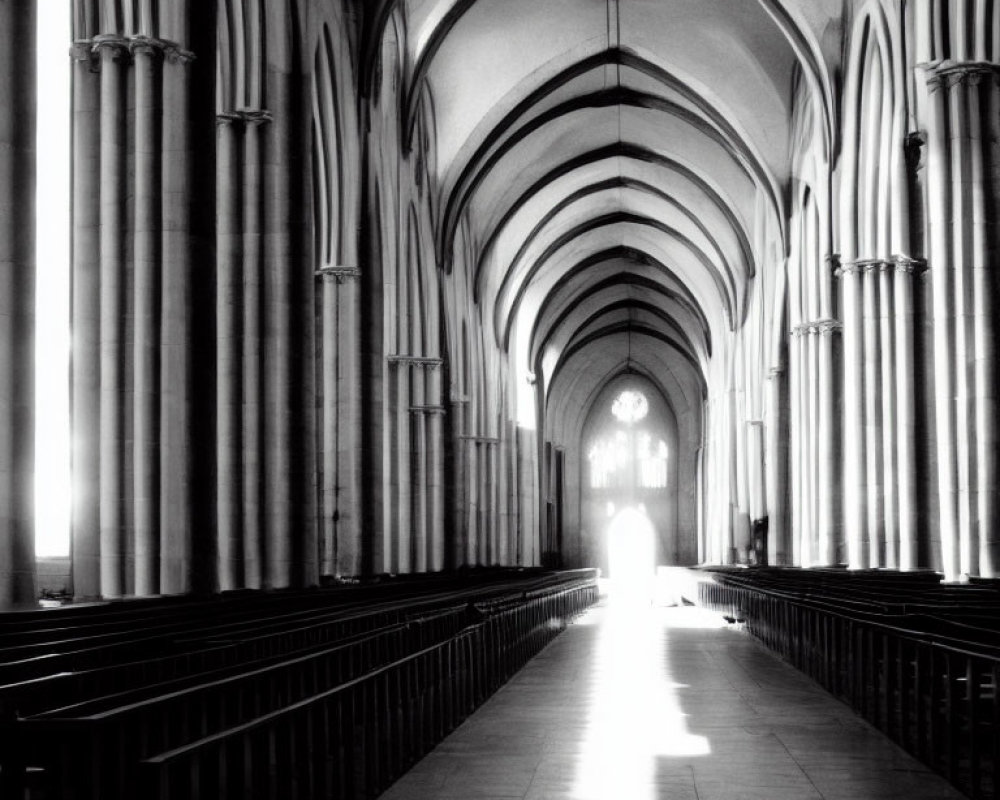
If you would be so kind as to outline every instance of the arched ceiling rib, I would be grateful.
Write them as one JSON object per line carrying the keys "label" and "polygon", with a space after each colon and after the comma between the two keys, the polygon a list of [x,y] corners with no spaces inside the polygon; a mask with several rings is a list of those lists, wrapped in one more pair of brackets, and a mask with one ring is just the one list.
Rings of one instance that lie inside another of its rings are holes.
{"label": "arched ceiling rib", "polygon": [[404,144],[426,155],[437,253],[444,270],[461,269],[481,318],[520,369],[541,370],[549,404],[576,409],[623,369],[614,348],[635,339],[636,369],[667,374],[665,395],[688,408],[704,394],[714,343],[745,325],[755,282],[768,265],[753,248],[768,240],[770,253],[784,253],[784,204],[789,182],[794,75],[800,71],[810,89],[828,150],[835,150],[829,67],[841,0],[425,0],[379,0],[365,23],[372,25],[398,11],[405,37],[400,106]]}

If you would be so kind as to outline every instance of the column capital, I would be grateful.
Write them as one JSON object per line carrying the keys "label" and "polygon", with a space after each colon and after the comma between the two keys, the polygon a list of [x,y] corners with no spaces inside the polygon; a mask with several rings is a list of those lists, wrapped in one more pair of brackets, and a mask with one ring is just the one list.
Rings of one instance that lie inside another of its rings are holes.
{"label": "column capital", "polygon": [[354,280],[360,278],[361,273],[358,267],[342,265],[331,265],[319,269],[314,272],[316,277],[320,277],[327,281],[331,281],[335,280],[338,283],[343,283],[349,280]]}
{"label": "column capital", "polygon": [[831,335],[841,331],[842,325],[839,321],[831,318],[825,318],[802,323],[793,327],[790,332],[791,337],[797,337],[809,335]]}
{"label": "column capital", "polygon": [[435,369],[442,366],[444,362],[442,358],[394,354],[387,356],[387,360],[390,364],[394,364]]}
{"label": "column capital", "polygon": [[896,272],[907,274],[917,274],[927,270],[927,265],[926,260],[905,255],[898,254],[890,257],[889,260]]}
{"label": "column capital", "polygon": [[[499,438],[472,434],[459,434],[456,438],[460,440],[468,441],[477,444],[481,444],[492,445],[499,444]],[[552,446],[558,449],[558,446],[554,445]]]}
{"label": "column capital", "polygon": [[775,367],[772,367],[768,370],[767,375],[768,380],[778,380],[785,374],[786,370],[784,367],[779,366]]}
{"label": "column capital", "polygon": [[185,65],[193,61],[197,58],[196,54],[191,51],[185,49],[178,43],[167,40],[164,40],[164,52],[166,60],[172,63],[178,63]]}
{"label": "column capital", "polygon": [[[99,55],[104,49],[111,53],[113,60],[120,62],[127,62],[131,58],[130,38],[116,35],[107,34],[93,37],[88,43],[93,53]],[[84,44],[84,42],[80,42],[76,44]]]}
{"label": "column capital", "polygon": [[419,413],[433,415],[443,415],[447,413],[447,409],[443,406],[439,405],[413,405],[408,408],[411,413]]}
{"label": "column capital", "polygon": [[153,56],[162,56],[171,45],[169,42],[157,38],[140,35],[129,38],[128,45],[130,52],[133,56],[137,53],[147,54]]}
{"label": "column capital", "polygon": [[949,89],[957,85],[967,85],[974,86],[984,80],[1000,80],[1000,63],[984,61],[955,61],[947,59],[917,64],[918,68],[924,71],[929,90],[933,92],[942,87]]}
{"label": "column capital", "polygon": [[862,274],[874,271],[882,271],[888,269],[891,265],[887,259],[879,258],[871,258],[867,259],[858,259],[850,261],[841,262],[835,273],[837,277],[854,274]]}
{"label": "column capital", "polygon": [[253,124],[263,124],[273,121],[273,116],[269,111],[262,109],[238,108],[220,112],[217,116],[217,121],[221,123],[234,123],[250,125]]}

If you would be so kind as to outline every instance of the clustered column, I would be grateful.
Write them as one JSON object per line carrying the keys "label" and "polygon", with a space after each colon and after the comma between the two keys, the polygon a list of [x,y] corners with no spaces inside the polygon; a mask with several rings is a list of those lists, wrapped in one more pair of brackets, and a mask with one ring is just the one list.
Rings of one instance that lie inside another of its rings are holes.
{"label": "clustered column", "polygon": [[[829,500],[835,472],[837,452],[834,446],[835,425],[832,399],[836,390],[833,369],[834,337],[840,333],[841,324],[831,318],[798,324],[791,332],[790,362],[791,412],[793,430],[791,464],[795,480],[793,486],[793,529],[797,538],[792,544],[793,562],[805,566],[836,563],[839,556],[835,511]],[[773,391],[779,391],[780,371],[771,377]],[[772,397],[771,405],[780,404],[780,397]],[[771,447],[779,446],[772,438]]]}
{"label": "clustered column", "polygon": [[358,307],[357,281],[360,275],[358,268],[347,266],[332,266],[316,271],[322,282],[322,338],[320,343],[322,380],[322,474],[321,539],[323,575],[354,576],[361,573],[362,544],[359,513],[357,508],[359,484],[358,431],[360,424],[359,364]]}
{"label": "clustered column", "polygon": [[36,107],[36,5],[34,0],[0,0],[0,512],[0,607],[31,604],[35,601],[33,512],[34,506],[34,385],[35,226],[34,211]]}
{"label": "clustered column", "polygon": [[933,287],[935,405],[942,564],[946,576],[954,580],[961,574],[996,575],[999,539],[996,530],[997,459],[994,278],[998,239],[992,206],[1000,191],[1000,64],[946,61],[926,67],[928,93],[928,223],[930,244],[929,263]]}
{"label": "clustered column", "polygon": [[913,382],[913,274],[921,263],[904,255],[883,259],[845,260],[838,269],[844,290],[845,432],[845,452],[844,473],[849,564],[857,568],[878,567],[912,569],[917,566],[915,518],[916,458],[913,445],[915,416]]}

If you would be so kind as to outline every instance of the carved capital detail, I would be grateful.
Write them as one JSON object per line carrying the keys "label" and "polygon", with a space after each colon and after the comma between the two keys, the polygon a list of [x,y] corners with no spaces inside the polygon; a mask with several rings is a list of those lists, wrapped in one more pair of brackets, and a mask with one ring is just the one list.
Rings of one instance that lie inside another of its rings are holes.
{"label": "carved capital detail", "polygon": [[985,80],[1000,80],[1000,63],[983,61],[966,61],[958,62],[950,60],[921,63],[917,66],[925,72],[928,87],[931,93],[941,88],[950,89],[956,86],[974,86]]}
{"label": "carved capital detail", "polygon": [[137,53],[146,54],[156,57],[161,57],[171,45],[168,41],[141,35],[132,37],[128,41],[129,49],[133,56]]}
{"label": "carved capital detail", "polygon": [[99,55],[104,49],[110,52],[113,60],[117,62],[128,62],[131,57],[130,38],[114,35],[99,35],[90,40],[90,46],[93,53]]}
{"label": "carved capital detail", "polygon": [[387,356],[388,363],[393,364],[434,369],[441,367],[444,362],[442,358],[406,355],[400,355],[396,354]]}
{"label": "carved capital detail", "polygon": [[927,264],[925,260],[904,255],[898,254],[892,256],[889,260],[893,266],[896,272],[907,274],[919,274],[927,269]]}
{"label": "carved capital detail", "polygon": [[790,332],[791,337],[801,337],[811,335],[831,335],[842,331],[842,325],[838,320],[832,319],[820,319],[802,323],[793,327]]}
{"label": "carved capital detail", "polygon": [[326,281],[335,281],[339,284],[360,278],[361,273],[358,267],[339,265],[322,267],[314,272],[315,276],[323,278]]}
{"label": "carved capital detail", "polygon": [[410,412],[433,415],[443,415],[447,413],[447,409],[443,406],[437,405],[414,405],[409,408]]}

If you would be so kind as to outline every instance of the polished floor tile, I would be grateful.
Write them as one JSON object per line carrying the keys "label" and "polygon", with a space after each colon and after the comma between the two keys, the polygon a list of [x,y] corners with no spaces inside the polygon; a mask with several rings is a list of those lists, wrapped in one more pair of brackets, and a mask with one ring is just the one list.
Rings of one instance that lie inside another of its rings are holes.
{"label": "polished floor tile", "polygon": [[888,800],[895,798],[958,800],[963,797],[826,692],[743,633],[726,627],[718,617],[696,608],[641,608],[602,604],[576,621],[480,709],[383,795],[383,800],[434,800],[439,797],[478,800]]}

